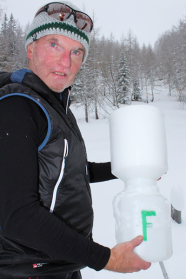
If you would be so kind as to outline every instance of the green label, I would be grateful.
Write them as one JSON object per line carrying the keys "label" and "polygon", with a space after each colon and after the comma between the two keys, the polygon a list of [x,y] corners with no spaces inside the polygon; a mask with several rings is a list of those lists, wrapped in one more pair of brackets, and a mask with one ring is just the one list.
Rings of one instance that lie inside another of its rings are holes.
{"label": "green label", "polygon": [[152,223],[147,223],[147,221],[146,217],[149,216],[156,216],[156,212],[154,211],[149,211],[143,210],[141,213],[142,217],[142,221],[143,235],[144,241],[147,241],[147,229],[148,227],[152,227]]}

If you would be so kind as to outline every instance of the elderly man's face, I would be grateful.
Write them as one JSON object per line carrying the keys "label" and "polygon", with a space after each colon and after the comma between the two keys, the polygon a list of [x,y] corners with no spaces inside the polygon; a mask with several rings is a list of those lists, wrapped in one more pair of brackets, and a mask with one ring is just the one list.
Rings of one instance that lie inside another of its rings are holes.
{"label": "elderly man's face", "polygon": [[47,35],[32,43],[27,47],[27,56],[29,60],[29,69],[39,76],[42,81],[52,90],[56,92],[60,92],[71,85],[81,66],[85,50],[82,44],[74,40],[62,35]]}

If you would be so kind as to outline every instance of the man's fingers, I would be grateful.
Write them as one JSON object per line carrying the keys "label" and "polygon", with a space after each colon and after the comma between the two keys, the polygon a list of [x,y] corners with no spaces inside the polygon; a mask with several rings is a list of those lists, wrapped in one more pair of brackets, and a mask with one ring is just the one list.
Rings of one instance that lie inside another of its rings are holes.
{"label": "man's fingers", "polygon": [[[131,240],[133,246],[133,250],[136,246],[139,246],[143,241],[143,236],[140,235],[135,238]],[[142,269],[145,270],[149,268],[151,265],[152,264],[141,259],[140,265],[140,269],[138,270]]]}

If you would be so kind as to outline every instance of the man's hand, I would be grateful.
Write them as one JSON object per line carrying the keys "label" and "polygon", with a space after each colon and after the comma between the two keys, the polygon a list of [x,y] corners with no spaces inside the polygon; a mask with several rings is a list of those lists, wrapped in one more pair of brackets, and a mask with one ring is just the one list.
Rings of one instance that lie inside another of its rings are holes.
{"label": "man's hand", "polygon": [[130,273],[140,271],[141,269],[145,270],[149,268],[151,265],[151,263],[146,262],[139,258],[133,251],[134,248],[142,243],[143,239],[143,237],[141,236],[137,236],[137,237],[128,242],[119,244],[112,248],[111,251],[111,255],[109,260],[105,268],[107,270],[123,273]]}

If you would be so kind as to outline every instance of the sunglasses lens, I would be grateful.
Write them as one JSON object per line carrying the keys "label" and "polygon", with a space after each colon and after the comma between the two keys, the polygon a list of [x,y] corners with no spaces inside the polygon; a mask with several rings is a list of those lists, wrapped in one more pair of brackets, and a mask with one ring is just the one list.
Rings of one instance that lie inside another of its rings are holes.
{"label": "sunglasses lens", "polygon": [[80,12],[76,12],[76,24],[79,29],[87,32],[90,32],[92,28],[92,22],[90,18],[85,14]]}
{"label": "sunglasses lens", "polygon": [[63,4],[59,3],[52,3],[43,7],[36,13],[35,18],[39,13],[43,12],[47,12],[48,15],[53,17],[58,20],[62,21],[66,19],[72,11],[73,10],[69,7]]}
{"label": "sunglasses lens", "polygon": [[65,21],[68,17],[69,15],[72,11],[72,9],[69,9],[71,8],[63,4],[59,4],[55,3],[54,4],[50,4],[47,11],[48,15],[51,16],[56,19],[60,21]]}
{"label": "sunglasses lens", "polygon": [[50,4],[47,10],[47,12],[49,16],[55,14],[60,14],[60,13],[67,17],[72,11],[73,10],[69,7],[63,4],[59,4],[55,3],[54,4]]}
{"label": "sunglasses lens", "polygon": [[43,7],[36,13],[35,17],[40,13],[45,11],[46,13],[47,11],[48,15],[54,18],[59,21],[64,21],[69,18],[70,14],[73,12],[75,23],[78,29],[82,30],[86,32],[90,32],[92,29],[93,25],[92,21],[89,16],[81,12],[78,12],[71,9],[71,8],[64,4],[60,3],[52,3]]}

